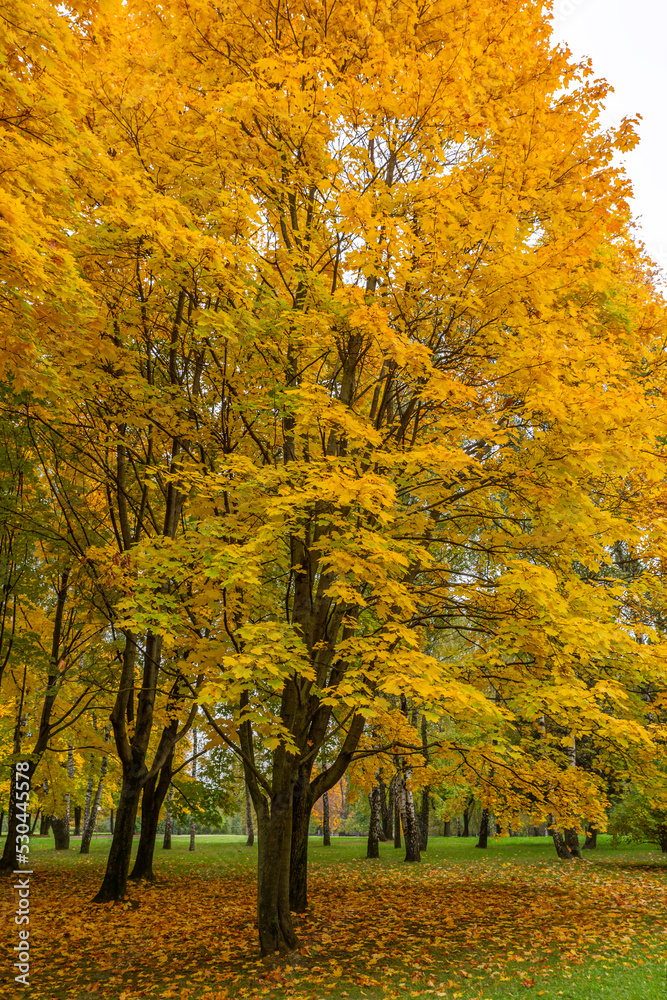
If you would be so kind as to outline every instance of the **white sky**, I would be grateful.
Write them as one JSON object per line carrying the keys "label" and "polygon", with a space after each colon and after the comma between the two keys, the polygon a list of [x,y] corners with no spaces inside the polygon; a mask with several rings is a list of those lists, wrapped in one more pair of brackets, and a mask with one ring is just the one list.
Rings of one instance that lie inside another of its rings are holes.
{"label": "white sky", "polygon": [[640,227],[640,234],[649,252],[667,276],[667,0],[554,0],[554,38],[566,43],[575,57],[589,56],[592,60],[595,77],[604,77],[615,89],[607,101],[604,123],[615,123],[625,116],[643,115],[639,130],[641,141],[636,149],[625,157],[625,166],[634,188],[633,210]]}

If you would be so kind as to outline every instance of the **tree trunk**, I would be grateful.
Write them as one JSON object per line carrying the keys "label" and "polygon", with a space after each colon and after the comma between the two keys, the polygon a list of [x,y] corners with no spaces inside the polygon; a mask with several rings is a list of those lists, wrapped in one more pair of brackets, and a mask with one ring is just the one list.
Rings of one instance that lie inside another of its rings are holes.
{"label": "tree trunk", "polygon": [[660,824],[657,829],[658,837],[658,842],[660,846],[663,853],[667,853],[667,826]]}
{"label": "tree trunk", "polygon": [[2,836],[2,833],[4,821],[5,811],[3,810],[1,811],[0,812],[0,836]]}
{"label": "tree trunk", "polygon": [[140,880],[155,881],[153,866],[154,851],[160,812],[168,790],[171,784],[173,759],[173,749],[168,756],[159,774],[159,781],[155,775],[148,779],[144,786],[141,808],[142,812],[141,830],[135,863],[129,878],[133,880]]}
{"label": "tree trunk", "polygon": [[252,806],[251,799],[248,787],[246,782],[245,787],[246,826],[247,839],[245,846],[250,847],[254,846],[254,833],[252,813]]}
{"label": "tree trunk", "polygon": [[367,843],[367,852],[366,857],[372,859],[379,858],[379,838],[381,830],[380,794],[378,786],[373,786],[369,794],[370,812],[370,818],[369,831]]}
{"label": "tree trunk", "polygon": [[[40,822],[41,814],[41,809],[38,809],[31,827],[31,835],[33,835],[37,826],[37,823]],[[1,828],[1,822],[0,824],[0,830]]]}
{"label": "tree trunk", "polygon": [[[430,790],[430,786],[427,785],[422,788],[421,797],[421,806],[419,820],[419,845],[420,851],[426,851],[428,846],[429,822]],[[421,724],[421,735],[424,760],[426,766],[429,762],[427,728],[427,721],[425,715],[422,715]]]}
{"label": "tree trunk", "polygon": [[110,832],[113,836],[114,832],[114,810],[115,809],[111,808],[110,813]]}
{"label": "tree trunk", "polygon": [[380,830],[379,839],[384,842],[392,837],[392,832],[388,832],[389,818],[389,810],[387,800],[387,790],[381,776],[378,775],[378,787],[380,815]]}
{"label": "tree trunk", "polygon": [[445,820],[443,826],[443,837],[451,837],[451,820]]}
{"label": "tree trunk", "polygon": [[592,823],[589,827],[585,841],[582,846],[582,850],[589,850],[596,849],[597,845],[597,839],[598,829]]}
{"label": "tree trunk", "polygon": [[401,849],[401,820],[400,799],[400,795],[398,787],[398,777],[396,776],[392,782],[394,796],[394,849]]}
{"label": "tree trunk", "polygon": [[63,817],[51,816],[51,825],[53,830],[55,843],[54,847],[56,851],[64,850],[68,850],[70,842],[69,821],[69,816],[67,810]]}
{"label": "tree trunk", "polygon": [[264,797],[256,802],[258,834],[258,883],[257,888],[258,924],[261,952],[265,955],[290,951],[298,947],[298,940],[293,928],[289,904],[290,884],[290,866],[292,815],[292,790],[285,790],[273,796],[270,805]]}
{"label": "tree trunk", "polygon": [[488,845],[489,814],[489,810],[485,808],[482,812],[480,824],[480,828],[478,841],[475,847],[486,849]]}
{"label": "tree trunk", "polygon": [[51,817],[42,813],[40,824],[40,836],[48,836],[51,824]]}
{"label": "tree trunk", "polygon": [[[308,900],[308,871],[307,867],[308,847],[308,834],[313,803],[310,782],[311,768],[307,765],[300,768],[294,788],[292,803],[292,817],[290,859],[289,904],[291,911],[302,913],[307,910]],[[329,824],[328,803],[328,793],[324,792],[323,814],[326,808],[326,824]],[[330,836],[325,844],[330,847]]]}
{"label": "tree trunk", "polygon": [[123,774],[121,790],[116,817],[113,837],[104,878],[101,886],[93,901],[103,903],[122,900],[126,894],[135,824],[144,775],[139,768],[133,770],[128,768],[127,773]]}
{"label": "tree trunk", "polygon": [[[394,832],[393,822],[394,820],[394,784],[390,781],[385,801],[386,815],[386,821],[383,814],[383,830],[386,841],[390,842],[393,840]],[[381,803],[382,806],[382,798]]]}
{"label": "tree trunk", "polygon": [[469,805],[464,809],[463,816],[463,837],[469,837],[470,835],[469,825],[470,815],[470,807]]}
{"label": "tree trunk", "polygon": [[331,847],[331,835],[330,818],[329,799],[328,792],[326,791],[322,795],[323,801],[323,847]]}
{"label": "tree trunk", "polygon": [[75,822],[74,836],[77,837],[81,835],[81,828],[82,808],[79,806],[74,806],[74,824]]}
{"label": "tree trunk", "polygon": [[419,826],[414,805],[412,793],[407,786],[411,769],[406,767],[400,779],[398,790],[400,802],[401,821],[403,826],[406,852],[404,862],[417,862],[421,861],[419,846]]}
{"label": "tree trunk", "polygon": [[163,850],[170,850],[172,845],[172,832],[173,822],[171,810],[171,803],[173,799],[174,790],[173,785],[170,785],[166,799],[165,826],[163,841]]}
{"label": "tree trunk", "polygon": [[[192,774],[193,782],[196,782],[197,762],[197,730],[193,728],[193,749]],[[195,839],[196,835],[195,828],[195,819],[193,814],[191,811],[190,818],[190,828],[189,851],[194,853],[195,849]]]}
{"label": "tree trunk", "polygon": [[88,854],[92,837],[95,829],[104,783],[104,779],[107,771],[108,758],[106,754],[102,760],[100,772],[100,778],[92,804],[89,808],[87,821],[84,826],[81,843],[80,854]]}
{"label": "tree trunk", "polygon": [[419,845],[420,851],[426,851],[428,846],[429,822],[430,800],[430,786],[425,786],[421,792],[421,806],[419,818]]}
{"label": "tree trunk", "polygon": [[573,828],[569,828],[564,831],[564,841],[570,853],[571,857],[582,859],[578,835]]}
{"label": "tree trunk", "polygon": [[92,760],[90,765],[91,771],[87,780],[86,794],[85,798],[83,818],[83,829],[85,830],[88,824],[92,800],[93,781],[92,770]]}

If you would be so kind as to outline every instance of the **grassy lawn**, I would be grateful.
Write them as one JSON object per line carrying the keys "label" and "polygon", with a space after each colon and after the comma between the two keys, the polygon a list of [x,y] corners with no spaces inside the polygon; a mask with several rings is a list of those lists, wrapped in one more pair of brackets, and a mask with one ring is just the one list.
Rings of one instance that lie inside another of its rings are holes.
{"label": "grassy lawn", "polygon": [[[120,906],[96,906],[89,902],[100,882],[110,838],[95,839],[89,857],[79,857],[77,841],[69,852],[54,852],[52,839],[32,838],[31,850],[31,987],[15,996],[39,1000],[129,1000],[168,996],[185,1000],[226,1000],[231,997],[284,1000],[439,997],[467,1000],[499,1000],[535,996],[551,1000],[667,1000],[667,864],[653,846],[614,849],[606,836],[583,863],[560,862],[547,838],[496,839],[485,852],[475,849],[473,838],[433,838],[421,865],[404,865],[402,852],[383,844],[379,861],[365,860],[365,840],[333,837],[330,850],[311,839],[310,911],[295,920],[302,948],[289,961],[259,958],[256,941],[254,872],[257,848],[247,849],[241,836],[201,836],[194,854],[188,852],[188,837],[175,837],[170,854],[156,848],[158,883],[154,886],[131,886],[129,900]],[[3,976],[13,986],[11,947],[16,943],[14,894],[8,881],[3,887]]]}

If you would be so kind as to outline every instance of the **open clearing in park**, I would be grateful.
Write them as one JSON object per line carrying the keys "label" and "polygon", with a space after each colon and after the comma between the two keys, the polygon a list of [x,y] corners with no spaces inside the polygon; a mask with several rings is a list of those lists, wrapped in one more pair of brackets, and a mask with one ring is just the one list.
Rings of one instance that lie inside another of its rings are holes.
{"label": "open clearing in park", "polygon": [[[614,848],[606,836],[583,863],[558,861],[550,838],[495,839],[486,852],[476,850],[474,838],[432,838],[421,865],[404,865],[402,852],[382,843],[380,861],[367,861],[361,838],[333,838],[331,849],[324,849],[319,838],[310,838],[311,910],[296,920],[302,951],[288,960],[262,959],[258,956],[255,911],[256,848],[247,849],[241,836],[201,836],[194,854],[188,852],[188,837],[175,837],[170,856],[157,850],[158,883],[153,886],[132,884],[126,904],[97,906],[89,902],[100,883],[109,839],[96,839],[88,859],[72,851],[56,854],[50,839],[31,840],[31,985],[24,997],[131,1000],[147,997],[171,997],[183,1000],[344,998],[348,1000],[425,997],[495,1000],[535,996],[555,1000],[666,1000],[667,868],[660,853],[648,845]],[[3,948],[12,951],[14,905],[7,881],[3,903],[4,925]]]}

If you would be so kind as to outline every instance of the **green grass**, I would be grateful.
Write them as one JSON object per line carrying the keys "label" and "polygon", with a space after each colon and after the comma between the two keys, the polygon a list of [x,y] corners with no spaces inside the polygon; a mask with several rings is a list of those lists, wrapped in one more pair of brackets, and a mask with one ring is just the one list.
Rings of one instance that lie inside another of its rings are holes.
{"label": "green grass", "polygon": [[[511,1000],[533,996],[555,1000],[667,1000],[667,866],[660,852],[648,845],[613,847],[610,837],[598,837],[598,848],[582,863],[558,861],[550,838],[496,838],[486,851],[476,850],[474,838],[432,838],[421,865],[407,866],[392,845],[380,844],[380,860],[367,861],[362,838],[333,838],[330,849],[311,837],[310,870],[313,906],[307,916],[295,918],[303,950],[286,965],[273,959],[258,960],[255,943],[253,887],[257,852],[240,836],[198,836],[196,852],[188,852],[189,837],[174,837],[171,853],[156,847],[157,888],[133,887],[131,909],[105,911],[118,929],[120,958],[108,972],[80,954],[90,954],[90,942],[71,955],[67,941],[53,962],[70,970],[67,985],[60,986],[55,972],[42,983],[36,975],[29,1000],[80,1000],[159,997],[176,984],[174,996],[188,1000],[225,1000],[232,997],[277,1000],[374,1000],[437,996],[453,1000]],[[100,911],[87,903],[102,874],[111,838],[95,838],[88,857],[78,855],[78,841],[66,852],[54,852],[51,837],[31,840],[31,863],[36,873],[35,920],[39,920],[40,884],[60,894],[65,912],[71,895],[73,913],[82,918],[82,942],[88,925],[104,936]],[[184,928],[178,941],[161,945],[152,929],[175,899]],[[199,933],[219,943],[204,950],[205,959],[189,964],[182,944],[190,929],[194,941]],[[145,949],[132,950],[131,942],[143,933]],[[125,923],[136,927],[136,933],[122,938]],[[194,906],[190,925],[181,906]],[[64,911],[62,927],[53,927],[57,941],[68,917]],[[210,912],[219,906],[220,920]]]}

